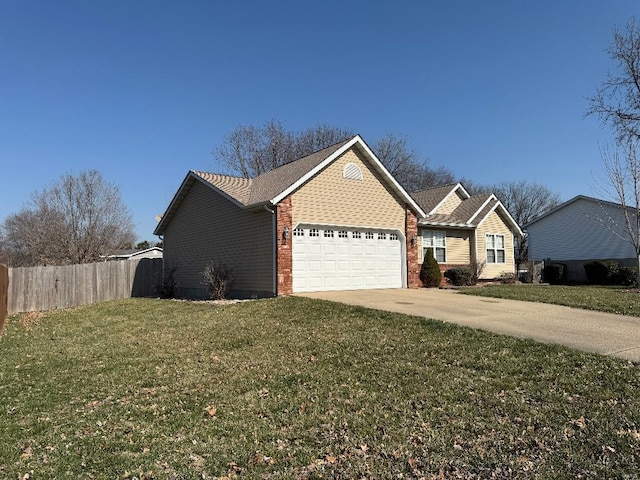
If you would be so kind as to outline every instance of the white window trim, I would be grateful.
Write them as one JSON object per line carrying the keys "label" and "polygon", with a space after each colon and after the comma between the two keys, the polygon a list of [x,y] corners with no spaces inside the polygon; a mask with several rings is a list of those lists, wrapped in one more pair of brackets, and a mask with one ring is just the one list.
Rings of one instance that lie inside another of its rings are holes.
{"label": "white window trim", "polygon": [[[422,247],[420,251],[420,262],[422,263],[424,260],[424,253],[427,248],[432,248],[433,250],[434,257],[437,261],[437,254],[436,249],[442,249],[444,252],[444,260],[437,263],[446,263],[448,254],[447,253],[447,238],[446,231],[431,229],[422,229],[421,231]],[[435,246],[435,232],[443,234],[444,246]],[[425,238],[430,238],[434,239],[431,246],[425,244]]]}
{"label": "white window trim", "polygon": [[[506,264],[506,235],[502,234],[494,233],[485,233],[485,257],[486,263],[492,265],[496,264],[498,265],[502,265]],[[494,254],[494,262],[489,262],[488,254],[486,253],[490,250],[493,250]],[[502,248],[497,248],[495,240],[498,237],[502,237]],[[488,239],[489,236],[494,237],[493,248],[489,248],[489,244]],[[498,261],[498,251],[503,251],[503,261],[501,262]]]}

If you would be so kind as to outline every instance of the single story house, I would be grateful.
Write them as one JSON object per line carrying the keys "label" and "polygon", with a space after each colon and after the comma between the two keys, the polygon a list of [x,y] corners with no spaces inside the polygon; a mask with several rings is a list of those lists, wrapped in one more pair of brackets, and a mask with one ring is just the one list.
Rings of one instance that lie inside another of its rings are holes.
{"label": "single story house", "polygon": [[163,249],[159,247],[155,246],[147,249],[139,250],[133,249],[117,250],[110,254],[103,257],[104,259],[109,261],[116,260],[136,260],[146,258],[154,259],[155,258],[163,258]]}
{"label": "single story house", "polygon": [[[622,205],[582,195],[578,195],[528,223],[524,228],[528,236],[529,259],[536,261],[548,260],[566,265],[567,281],[586,281],[586,276],[583,265],[589,261],[613,259],[626,266],[637,266],[637,258],[625,226],[624,209]],[[635,212],[630,213],[635,219]]]}
{"label": "single story house", "polygon": [[487,263],[483,276],[492,278],[503,272],[514,272],[513,237],[523,233],[501,203],[492,195],[470,196],[460,183],[409,195],[392,176],[360,136],[356,136],[250,179],[196,171],[189,171],[153,233],[163,237],[165,276],[172,272],[178,296],[205,297],[201,272],[210,260],[223,263],[235,271],[231,295],[243,297],[276,296],[306,291],[420,287],[419,273],[425,249],[431,245],[443,268],[477,261]]}

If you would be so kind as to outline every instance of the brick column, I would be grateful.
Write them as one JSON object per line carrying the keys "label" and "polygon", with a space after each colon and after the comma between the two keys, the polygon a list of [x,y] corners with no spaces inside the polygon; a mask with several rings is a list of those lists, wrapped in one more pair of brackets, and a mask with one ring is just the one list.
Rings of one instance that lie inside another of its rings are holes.
{"label": "brick column", "polygon": [[[407,288],[419,288],[421,284],[419,277],[420,268],[418,252],[418,244],[417,237],[418,233],[417,222],[417,217],[410,208],[406,206],[405,228],[406,244],[407,278]],[[412,243],[412,239],[416,239],[414,243]]]}
{"label": "brick column", "polygon": [[[291,197],[287,197],[278,204],[276,210],[276,237],[275,239],[277,251],[277,296],[291,295],[292,291],[292,239],[293,235],[292,226],[292,216]],[[289,237],[285,239],[283,233],[286,226],[289,230]]]}

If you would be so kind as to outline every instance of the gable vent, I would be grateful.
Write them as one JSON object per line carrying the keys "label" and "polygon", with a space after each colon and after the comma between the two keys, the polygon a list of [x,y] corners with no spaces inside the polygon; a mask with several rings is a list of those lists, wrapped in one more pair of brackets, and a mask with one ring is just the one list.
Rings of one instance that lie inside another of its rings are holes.
{"label": "gable vent", "polygon": [[363,180],[363,175],[361,170],[358,165],[353,163],[349,163],[345,165],[343,172],[343,178],[354,180]]}

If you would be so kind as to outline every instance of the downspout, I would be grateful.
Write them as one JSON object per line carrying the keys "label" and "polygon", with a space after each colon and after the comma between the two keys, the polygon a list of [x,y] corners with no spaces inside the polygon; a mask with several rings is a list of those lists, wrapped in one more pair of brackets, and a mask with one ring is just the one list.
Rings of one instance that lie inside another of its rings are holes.
{"label": "downspout", "polygon": [[263,208],[272,214],[272,239],[273,243],[272,256],[272,290],[273,296],[277,296],[277,237],[276,233],[277,229],[276,213],[275,208],[273,209],[266,205]]}
{"label": "downspout", "polygon": [[160,234],[156,236],[160,239],[162,243],[163,253],[162,260],[161,279],[161,283],[159,287],[161,290],[164,288],[165,276],[165,253],[164,255],[166,244],[165,246],[165,241],[162,234],[161,236]]}

